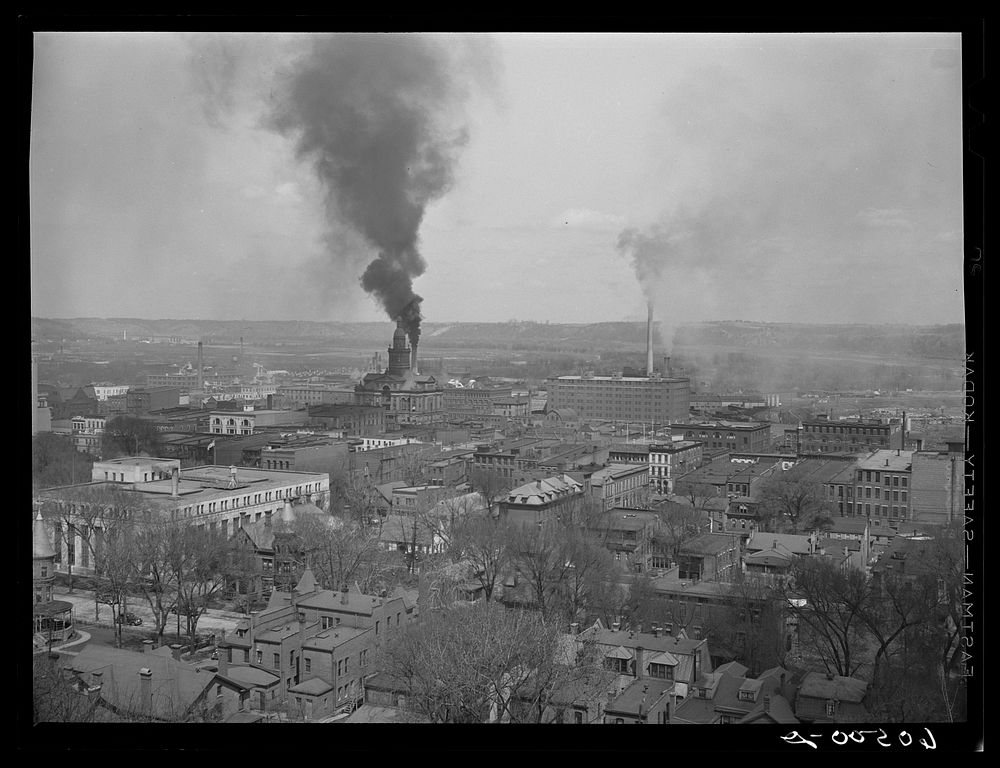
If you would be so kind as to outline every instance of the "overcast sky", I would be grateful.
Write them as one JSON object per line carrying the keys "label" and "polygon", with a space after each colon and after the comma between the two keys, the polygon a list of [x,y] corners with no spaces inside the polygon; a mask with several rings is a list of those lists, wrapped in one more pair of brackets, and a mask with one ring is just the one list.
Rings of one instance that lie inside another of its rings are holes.
{"label": "overcast sky", "polygon": [[[409,218],[423,263],[410,277],[428,322],[521,320],[583,322],[644,318],[647,298],[664,323],[717,319],[838,323],[962,323],[961,38],[956,34],[645,34],[516,34],[399,41],[410,53],[386,55],[394,40],[381,38],[367,61],[338,41],[306,35],[228,35],[149,33],[42,33],[35,36],[30,159],[31,311],[36,316],[242,319],[383,320],[386,312],[361,286],[361,275],[382,247],[338,185],[366,170],[330,174],[324,156],[343,164],[355,146],[324,122],[345,103],[320,91],[341,87],[356,103],[379,104],[367,89],[392,88],[394,104],[420,114],[418,136],[430,136],[444,169],[420,195]],[[433,70],[433,81],[409,74],[411,53]],[[384,200],[381,182],[366,199]],[[306,146],[310,129],[323,147]]]}

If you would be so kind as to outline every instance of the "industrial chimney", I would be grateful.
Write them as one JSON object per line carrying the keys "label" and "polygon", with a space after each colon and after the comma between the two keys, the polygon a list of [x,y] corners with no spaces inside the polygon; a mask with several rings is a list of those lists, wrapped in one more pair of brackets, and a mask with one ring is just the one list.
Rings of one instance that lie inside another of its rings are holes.
{"label": "industrial chimney", "polygon": [[418,347],[417,342],[411,339],[411,368],[414,375],[419,375],[418,364]]}
{"label": "industrial chimney", "polygon": [[647,357],[646,374],[648,377],[653,375],[653,312],[652,302],[648,302],[647,325]]}
{"label": "industrial chimney", "polygon": [[198,353],[197,362],[198,376],[197,389],[200,390],[204,388],[203,361],[203,343],[199,339],[198,346]]}

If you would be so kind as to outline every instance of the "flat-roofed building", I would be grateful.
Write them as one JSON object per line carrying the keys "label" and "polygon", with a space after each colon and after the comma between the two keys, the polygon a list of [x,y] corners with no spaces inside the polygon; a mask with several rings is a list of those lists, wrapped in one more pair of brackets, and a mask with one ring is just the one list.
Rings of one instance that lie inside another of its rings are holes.
{"label": "flat-roofed building", "polygon": [[132,388],[125,393],[126,407],[127,412],[131,414],[143,414],[153,411],[176,407],[180,405],[181,388],[174,386],[156,386],[158,387]]}
{"label": "flat-roofed building", "polygon": [[309,420],[309,413],[303,409],[298,411],[262,409],[258,410],[230,411],[214,411],[210,412],[209,430],[212,434],[229,435],[251,435],[265,427],[284,426],[296,426],[306,424]]}
{"label": "flat-roofed building", "polygon": [[286,404],[306,405],[308,406],[326,404],[350,404],[354,402],[354,391],[353,387],[342,384],[295,383],[277,386],[275,394],[282,398]]}
{"label": "flat-roofed building", "polygon": [[636,506],[647,500],[650,479],[647,466],[632,464],[613,464],[592,473],[589,482],[591,495],[606,510],[616,507],[629,507]]}
{"label": "flat-roofed building", "polygon": [[690,423],[675,423],[670,426],[672,437],[701,442],[706,449],[720,449],[743,452],[765,452],[771,449],[771,429],[769,424],[756,422],[739,422],[724,420],[713,420]]}
{"label": "flat-roofed building", "polygon": [[878,518],[892,522],[910,519],[909,513],[913,451],[876,450],[866,458],[857,462],[855,472],[854,503],[847,502],[847,516]]}
{"label": "flat-roofed building", "polygon": [[960,442],[950,442],[947,451],[914,451],[911,458],[911,489],[910,506],[911,518],[914,522],[945,524],[963,516],[965,504],[965,460],[964,444]]}
{"label": "flat-roofed building", "polygon": [[[242,467],[202,466],[180,469],[178,460],[143,457],[131,457],[110,462],[97,462],[93,469],[94,482],[46,489],[37,493],[34,500],[40,505],[47,524],[54,530],[57,554],[56,569],[87,573],[92,567],[86,554],[89,545],[80,537],[88,532],[62,530],[61,523],[74,514],[77,506],[100,505],[107,494],[114,494],[115,505],[125,505],[137,520],[153,519],[156,514],[166,519],[189,520],[195,525],[218,531],[228,537],[244,525],[260,520],[267,520],[294,502],[310,504],[324,511],[329,509],[329,475],[325,473],[252,469]],[[98,536],[102,527],[99,516],[93,525]]]}
{"label": "flat-roofed building", "polygon": [[616,376],[584,376],[550,377],[547,381],[549,410],[572,409],[584,420],[608,420],[662,425],[686,420],[689,415],[690,381],[683,378]]}
{"label": "flat-roofed building", "polygon": [[167,387],[176,387],[185,391],[201,388],[197,371],[186,373],[150,374],[146,375],[146,388]]}
{"label": "flat-roofed building", "polygon": [[803,454],[824,454],[828,453],[855,454],[890,448],[894,433],[898,431],[899,427],[873,420],[852,419],[835,421],[827,418],[803,420],[799,438],[798,453]]}

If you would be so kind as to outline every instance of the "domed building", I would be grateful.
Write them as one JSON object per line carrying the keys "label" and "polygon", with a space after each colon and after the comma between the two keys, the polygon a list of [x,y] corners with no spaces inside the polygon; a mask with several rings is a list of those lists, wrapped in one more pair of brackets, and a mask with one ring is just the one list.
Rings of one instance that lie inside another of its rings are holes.
{"label": "domed building", "polygon": [[398,321],[391,346],[388,350],[388,365],[384,372],[367,374],[355,389],[355,404],[383,407],[386,411],[386,428],[390,431],[408,425],[423,425],[441,423],[444,414],[443,391],[433,376],[418,374],[416,348],[407,347],[407,335],[401,321]]}

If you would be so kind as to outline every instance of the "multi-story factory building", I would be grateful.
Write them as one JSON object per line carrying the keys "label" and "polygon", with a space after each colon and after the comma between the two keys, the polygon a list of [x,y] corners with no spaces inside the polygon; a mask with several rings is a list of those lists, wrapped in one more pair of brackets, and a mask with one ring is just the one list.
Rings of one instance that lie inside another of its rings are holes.
{"label": "multi-story factory building", "polygon": [[663,377],[655,375],[644,377],[608,376],[585,375],[552,377],[547,381],[551,409],[574,409],[583,420],[597,420],[660,424],[686,421],[689,415],[690,383],[688,379]]}
{"label": "multi-story factory building", "polygon": [[798,452],[802,455],[828,453],[868,453],[873,451],[898,447],[898,442],[891,443],[894,432],[899,427],[873,420],[862,420],[858,419],[833,421],[826,418],[802,421]]}

